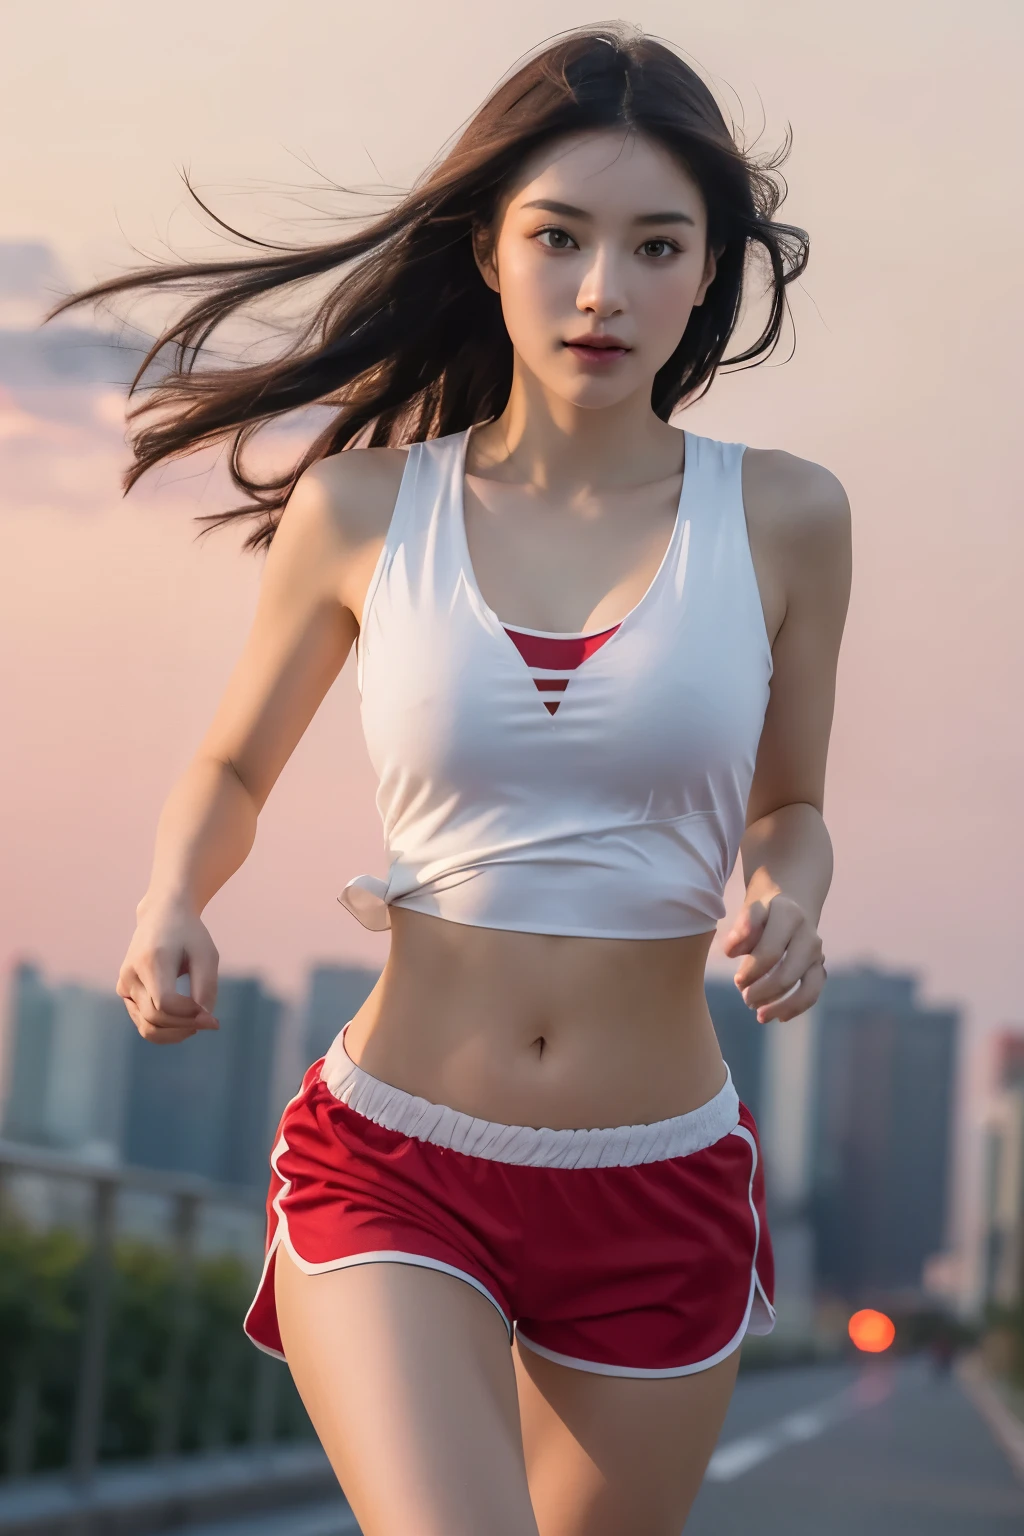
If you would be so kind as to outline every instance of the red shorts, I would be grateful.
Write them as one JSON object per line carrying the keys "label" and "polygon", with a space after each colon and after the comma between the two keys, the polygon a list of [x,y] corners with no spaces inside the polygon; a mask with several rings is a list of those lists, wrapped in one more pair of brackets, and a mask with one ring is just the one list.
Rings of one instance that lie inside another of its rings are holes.
{"label": "red shorts", "polygon": [[341,1032],[323,1061],[310,1066],[299,1093],[285,1109],[271,1160],[266,1265],[244,1326],[253,1343],[283,1358],[275,1308],[273,1270],[279,1242],[305,1273],[320,1273],[371,1262],[398,1262],[441,1271],[467,1282],[489,1300],[521,1345],[564,1365],[608,1375],[657,1378],[689,1374],[712,1366],[736,1349],[747,1332],[766,1333],[774,1326],[772,1252],[765,1216],[763,1177],[755,1122],[729,1081],[716,1097],[694,1111],[646,1125],[588,1130],[552,1130],[494,1124],[424,1100],[375,1079],[349,1059]]}

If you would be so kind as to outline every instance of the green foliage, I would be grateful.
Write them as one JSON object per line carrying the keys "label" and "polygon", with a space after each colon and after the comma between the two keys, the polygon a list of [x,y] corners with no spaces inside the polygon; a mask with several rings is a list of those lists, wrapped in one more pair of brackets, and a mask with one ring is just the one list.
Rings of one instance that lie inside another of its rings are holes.
{"label": "green foliage", "polygon": [[1002,1335],[1005,1339],[1009,1379],[1015,1386],[1024,1388],[1024,1295],[1012,1306],[990,1306],[986,1318],[989,1329]]}
{"label": "green foliage", "polygon": [[[261,1393],[259,1373],[275,1375],[271,1428],[275,1438],[306,1438],[311,1429],[285,1368],[259,1354],[242,1333],[241,1322],[252,1296],[253,1277],[248,1266],[230,1255],[199,1259],[184,1278],[168,1250],[154,1243],[123,1239],[114,1248],[100,1457],[110,1461],[152,1456],[169,1394],[179,1394],[177,1451],[241,1445],[253,1438]],[[69,1456],[90,1258],[88,1244],[68,1231],[37,1232],[10,1217],[0,1225],[0,1471],[7,1471],[18,1419],[29,1446],[32,1471],[66,1466]]]}
{"label": "green foliage", "polygon": [[34,1406],[36,1459],[41,1466],[61,1465],[66,1461],[86,1259],[86,1247],[75,1235],[62,1231],[39,1233],[9,1225],[0,1228],[0,1422],[9,1425],[15,1410],[25,1410],[25,1388]]}

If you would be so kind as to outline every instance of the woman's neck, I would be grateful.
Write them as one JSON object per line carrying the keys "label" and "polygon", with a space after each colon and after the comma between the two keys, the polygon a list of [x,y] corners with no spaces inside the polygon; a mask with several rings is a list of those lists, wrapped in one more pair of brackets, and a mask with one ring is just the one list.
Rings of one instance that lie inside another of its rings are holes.
{"label": "woman's neck", "polygon": [[658,481],[677,473],[680,466],[680,432],[655,416],[648,398],[639,393],[605,409],[585,409],[549,392],[536,379],[517,367],[508,402],[500,417],[474,431],[472,439],[472,473],[516,483],[529,483],[541,491],[577,490],[585,486],[605,490],[623,489]]}

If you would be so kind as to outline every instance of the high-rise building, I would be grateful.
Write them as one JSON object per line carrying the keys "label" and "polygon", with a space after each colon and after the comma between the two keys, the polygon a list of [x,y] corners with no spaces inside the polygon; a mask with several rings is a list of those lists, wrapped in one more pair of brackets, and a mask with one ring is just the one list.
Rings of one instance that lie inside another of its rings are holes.
{"label": "high-rise building", "polygon": [[90,988],[77,984],[63,984],[54,988],[52,1050],[46,1109],[46,1127],[50,1144],[109,1161],[119,1160],[123,1141],[128,1053],[135,1030],[122,999],[112,990]]}
{"label": "high-rise building", "polygon": [[755,1012],[747,1006],[733,980],[708,979],[705,984],[707,1002],[723,1056],[729,1067],[736,1090],[755,1118],[760,1123],[764,1101],[766,1042],[765,1026],[758,1023]]}
{"label": "high-rise building", "polygon": [[124,1153],[127,1161],[150,1167],[197,1174],[228,1184],[259,1187],[265,1184],[272,1131],[272,1096],[277,1037],[282,1005],[255,977],[221,977],[216,1008],[220,1029],[200,1032],[178,1046],[160,1047],[134,1035],[129,1055]]}
{"label": "high-rise building", "polygon": [[832,974],[816,1010],[817,1021],[812,1172],[812,1205],[818,1281],[822,1289],[853,1302],[921,1287],[924,1262],[945,1248],[950,1181],[954,1081],[959,1023],[957,1010],[921,1008],[916,996],[916,978],[865,966]]}
{"label": "high-rise building", "polygon": [[758,1023],[755,1012],[746,1005],[732,980],[708,979],[705,992],[719,1041],[739,1095],[756,1120],[765,1167],[769,1220],[775,1261],[776,1283],[777,1337],[801,1342],[810,1337],[813,1325],[814,1295],[813,1235],[808,1218],[808,1188],[810,1157],[810,1115],[815,1033],[813,1012],[784,1022]]}
{"label": "high-rise building", "polygon": [[306,1065],[322,1057],[339,1031],[353,1016],[366,999],[378,980],[379,972],[365,967],[329,965],[319,965],[310,970],[302,1027]]}
{"label": "high-rise building", "polygon": [[981,1300],[1011,1307],[1024,1299],[1024,1031],[1007,1029],[996,1037],[994,1044],[994,1082],[985,1109],[983,1124],[984,1148],[983,1237]]}
{"label": "high-rise building", "polygon": [[132,1026],[121,999],[113,991],[69,983],[49,987],[36,967],[23,963],[15,967],[9,998],[7,1090],[2,1123],[4,1136],[75,1151],[104,1160],[117,1160],[122,1145],[126,1071]]}
{"label": "high-rise building", "polygon": [[46,1142],[47,1094],[53,1042],[53,997],[37,967],[25,961],[15,965],[10,978],[5,1036],[6,1056],[4,1075],[5,1090],[2,1121],[3,1136],[9,1139],[32,1142]]}
{"label": "high-rise building", "polygon": [[993,1043],[994,1049],[994,1076],[997,1089],[1010,1088],[1024,1088],[1024,1030],[1020,1026],[1007,1028],[998,1032]]}

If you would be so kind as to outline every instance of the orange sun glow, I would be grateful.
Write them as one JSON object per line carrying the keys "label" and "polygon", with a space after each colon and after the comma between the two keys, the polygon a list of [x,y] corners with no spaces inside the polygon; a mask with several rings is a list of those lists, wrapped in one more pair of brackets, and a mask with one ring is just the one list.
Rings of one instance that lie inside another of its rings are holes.
{"label": "orange sun glow", "polygon": [[861,1309],[850,1317],[848,1325],[848,1330],[850,1338],[857,1349],[869,1353],[880,1353],[889,1348],[895,1337],[895,1327],[891,1319],[883,1313],[870,1309]]}

